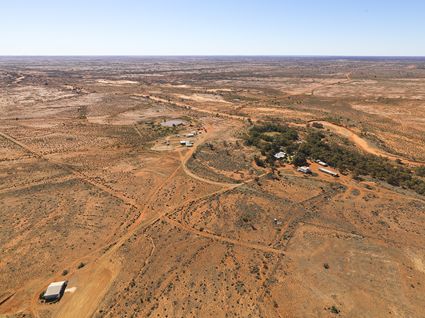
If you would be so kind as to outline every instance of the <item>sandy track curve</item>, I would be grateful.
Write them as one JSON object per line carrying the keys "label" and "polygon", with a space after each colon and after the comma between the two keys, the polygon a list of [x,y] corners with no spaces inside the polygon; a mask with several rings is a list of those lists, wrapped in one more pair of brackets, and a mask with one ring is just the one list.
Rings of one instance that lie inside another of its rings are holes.
{"label": "sandy track curve", "polygon": [[425,162],[417,161],[410,160],[403,157],[397,155],[391,154],[371,144],[366,140],[361,137],[356,133],[352,130],[343,126],[332,123],[325,121],[312,121],[308,123],[316,122],[322,124],[324,127],[337,134],[348,139],[363,151],[370,154],[387,158],[394,161],[396,160],[400,160],[404,163],[414,166],[424,166]]}
{"label": "sandy track curve", "polygon": [[213,185],[224,187],[232,187],[240,185],[242,183],[228,183],[210,180],[203,177],[197,175],[193,172],[187,167],[187,163],[193,153],[195,153],[200,144],[201,144],[206,141],[209,134],[213,131],[213,127],[208,127],[208,133],[203,134],[201,138],[197,141],[194,147],[189,150],[189,152],[184,155],[183,155],[181,151],[179,151],[179,155],[181,162],[182,167],[186,175],[187,175],[199,181]]}

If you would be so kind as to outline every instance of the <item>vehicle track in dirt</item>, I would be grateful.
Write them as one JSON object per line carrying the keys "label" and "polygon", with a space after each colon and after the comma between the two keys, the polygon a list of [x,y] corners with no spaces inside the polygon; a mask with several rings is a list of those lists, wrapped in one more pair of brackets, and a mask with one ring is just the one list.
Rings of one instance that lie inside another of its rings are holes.
{"label": "vehicle track in dirt", "polygon": [[267,246],[245,242],[240,240],[233,239],[221,236],[205,231],[196,230],[196,229],[190,226],[181,223],[168,217],[162,218],[169,224],[186,231],[195,235],[224,243],[243,247],[260,251],[267,253],[279,254],[284,255],[284,252],[281,250],[272,248]]}
{"label": "vehicle track in dirt", "polygon": [[405,158],[397,155],[391,154],[371,144],[366,140],[360,136],[354,131],[352,129],[336,124],[327,121],[313,120],[308,123],[318,123],[323,125],[324,127],[337,134],[348,139],[360,149],[365,152],[372,155],[384,157],[392,161],[401,160],[402,162],[412,166],[425,166],[425,162],[421,161],[416,161]]}
{"label": "vehicle track in dirt", "polygon": [[55,184],[60,184],[69,181],[77,179],[74,175],[65,175],[67,176],[63,176],[48,178],[39,181],[35,181],[30,183],[17,185],[5,188],[0,189],[0,194],[28,189],[34,187],[40,186],[48,184],[50,185]]}
{"label": "vehicle track in dirt", "polygon": [[[146,218],[147,211],[151,208],[152,204],[156,199],[159,192],[169,184],[169,183],[183,167],[188,159],[197,148],[194,147],[180,157],[181,162],[171,174],[152,192],[143,208],[136,204],[130,205],[139,210],[139,217],[127,228],[126,233],[116,240],[108,243],[98,249],[88,256],[86,254],[85,258],[94,258],[91,263],[92,271],[90,278],[96,281],[104,281],[104,287],[106,288],[112,284],[112,281],[105,280],[104,274],[107,273],[110,279],[114,279],[118,273],[116,273],[117,267],[115,263],[110,263],[110,259],[127,240],[138,231],[149,227],[170,213],[170,209],[167,209],[160,213],[156,213]],[[82,317],[89,316],[95,311],[98,305],[102,300],[107,290],[99,291],[99,284],[92,284],[89,282],[84,286],[86,291],[84,294],[88,294],[87,290],[93,289],[97,289],[99,295],[97,303],[87,304],[87,299],[82,299],[84,311],[73,311],[72,315],[78,315]],[[197,199],[203,199],[232,189],[236,186],[240,186],[242,184],[232,185],[224,184],[227,186],[222,189],[206,195]],[[37,316],[37,306],[36,295],[34,297],[31,308],[32,315]],[[78,308],[81,303],[75,298],[79,295],[73,295],[74,299],[72,308]],[[99,252],[103,253],[99,257],[95,257]],[[207,134],[205,134],[202,140],[207,139]],[[31,151],[31,149],[22,144],[22,146]],[[149,258],[153,255],[155,249],[153,249]],[[193,200],[193,199],[183,203],[184,205]],[[91,308],[87,314],[88,306]],[[96,279],[96,274],[101,276]],[[71,307],[68,303],[66,307]],[[73,262],[75,263],[79,261],[79,260]]]}
{"label": "vehicle track in dirt", "polygon": [[[214,234],[209,232],[197,230],[189,225],[182,223],[169,217],[170,214],[180,207],[183,207],[192,202],[204,200],[213,196],[227,192],[253,181],[252,179],[239,183],[226,183],[213,181],[199,176],[194,173],[187,168],[187,162],[192,154],[196,151],[197,147],[208,138],[209,134],[205,134],[197,141],[195,146],[183,154],[181,150],[178,151],[180,162],[179,166],[150,194],[146,204],[143,207],[139,205],[131,198],[124,194],[111,189],[103,184],[95,181],[65,164],[47,158],[41,154],[10,136],[0,131],[0,135],[33,154],[34,156],[47,161],[68,171],[78,178],[120,199],[131,207],[136,208],[139,212],[139,217],[130,225],[125,234],[115,241],[111,241],[84,257],[94,259],[94,267],[99,268],[110,269],[109,258],[117,252],[120,247],[138,231],[141,229],[146,229],[160,220],[162,220],[175,227],[200,237],[203,237],[210,240],[261,251],[265,253],[272,253],[278,255],[279,258],[277,264],[265,279],[273,277],[281,263],[282,257],[285,253],[285,248],[289,245],[289,240],[283,249],[272,248],[275,244],[268,246],[248,243],[244,241],[229,238]],[[176,207],[171,207],[165,210],[161,213],[155,213],[147,218],[146,213],[156,199],[158,193],[171,182],[181,168],[186,175],[201,182],[221,187],[221,189],[195,199],[188,200],[180,204]],[[292,235],[296,228],[300,224],[306,224],[308,218],[304,216],[295,218],[288,226],[285,231],[281,231],[276,240],[280,240],[282,235],[284,235],[289,229]],[[240,116],[221,113],[220,116],[245,121],[247,118]],[[152,241],[153,247],[149,256],[145,261],[143,267],[148,265],[150,258],[155,254],[155,245]],[[212,115],[216,115],[218,113],[190,107],[191,109]],[[38,317],[37,308],[37,302],[35,298],[35,303],[31,310],[34,316]],[[161,102],[173,103],[163,99],[158,98],[154,99]],[[141,137],[143,136],[135,125],[134,127],[136,132]],[[103,275],[101,270],[94,272]],[[95,257],[99,252],[102,253],[99,257]],[[293,206],[301,206],[302,202]],[[79,312],[79,314],[86,315],[87,313]],[[214,129],[208,128],[209,133]],[[323,193],[316,197],[323,197]],[[102,301],[103,297],[101,297],[98,303]],[[98,304],[92,308],[95,310]],[[73,263],[78,263],[78,259]],[[263,297],[266,295],[264,290]],[[106,294],[106,289],[103,294]],[[180,107],[187,107],[186,105]]]}
{"label": "vehicle track in dirt", "polygon": [[213,111],[189,105],[188,104],[172,100],[170,100],[156,96],[145,94],[135,94],[132,96],[141,97],[150,100],[156,101],[161,103],[173,105],[188,110],[196,111],[197,112],[207,114],[213,116],[217,116],[225,118],[233,119],[246,122],[249,118],[247,117],[236,115],[234,115],[217,111]]}
{"label": "vehicle track in dirt", "polygon": [[341,85],[352,83],[353,81],[351,78],[352,72],[350,72],[345,74],[346,80],[342,81],[334,82],[336,83],[326,84],[320,85],[312,89],[310,93],[311,96],[314,96],[315,92],[320,89],[328,87],[336,86]]}
{"label": "vehicle track in dirt", "polygon": [[242,183],[227,183],[223,182],[215,181],[201,177],[192,172],[187,166],[187,161],[188,163],[189,158],[184,158],[181,153],[180,151],[179,154],[182,163],[182,167],[185,173],[190,177],[199,181],[213,185],[225,187],[231,187],[240,185]]}
{"label": "vehicle track in dirt", "polygon": [[[282,251],[286,253],[290,243],[295,233],[301,224],[305,224],[309,220],[317,214],[304,205],[306,204],[319,203],[328,198],[333,197],[341,192],[335,189],[331,189],[329,190],[297,203],[292,204],[291,209],[297,211],[290,216],[290,217],[282,228],[277,234],[271,246],[275,246],[280,243],[283,239],[285,242],[282,247]],[[263,278],[261,287],[263,290],[259,297],[260,301],[264,301],[265,298],[269,296],[267,292],[267,282],[273,279],[281,265],[282,259],[281,255],[279,255],[275,265],[272,267],[270,272]]]}
{"label": "vehicle track in dirt", "polygon": [[19,146],[25,150],[31,153],[36,157],[49,163],[74,175],[79,179],[97,188],[102,191],[107,193],[129,205],[138,208],[138,207],[134,199],[130,197],[126,194],[117,190],[113,189],[109,186],[94,180],[81,172],[78,171],[69,165],[53,160],[32,149],[32,148],[19,141],[13,137],[5,133],[0,132],[0,136],[6,139]]}

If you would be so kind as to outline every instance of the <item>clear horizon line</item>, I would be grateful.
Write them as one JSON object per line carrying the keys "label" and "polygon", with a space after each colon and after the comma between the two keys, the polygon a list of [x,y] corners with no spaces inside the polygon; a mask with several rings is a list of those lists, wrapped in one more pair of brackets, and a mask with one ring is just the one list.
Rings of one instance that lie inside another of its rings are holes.
{"label": "clear horizon line", "polygon": [[387,58],[425,58],[425,55],[342,55],[310,54],[299,54],[295,55],[291,54],[68,54],[64,55],[60,54],[14,54],[0,54],[0,58],[3,57],[324,57],[341,58],[354,57]]}

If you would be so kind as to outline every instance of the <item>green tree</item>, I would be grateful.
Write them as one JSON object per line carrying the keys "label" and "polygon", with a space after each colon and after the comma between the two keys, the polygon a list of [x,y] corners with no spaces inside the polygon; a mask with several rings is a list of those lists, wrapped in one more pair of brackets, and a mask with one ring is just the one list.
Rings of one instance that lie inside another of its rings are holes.
{"label": "green tree", "polygon": [[293,163],[296,167],[304,166],[307,165],[307,158],[305,154],[301,152],[299,152],[294,156],[292,164]]}

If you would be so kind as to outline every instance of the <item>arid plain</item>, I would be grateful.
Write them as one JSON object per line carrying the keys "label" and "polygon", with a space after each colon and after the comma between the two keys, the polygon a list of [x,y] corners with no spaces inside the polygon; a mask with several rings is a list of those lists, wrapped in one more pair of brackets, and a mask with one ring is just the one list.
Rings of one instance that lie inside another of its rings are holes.
{"label": "arid plain", "polygon": [[[23,58],[1,57],[0,65],[0,317],[408,317],[425,317],[425,195],[401,185],[368,175],[354,176],[352,171],[340,171],[339,179],[320,173],[318,165],[310,160],[311,175],[302,174],[290,163],[257,164],[266,155],[246,141],[251,128],[272,123],[298,130],[301,138],[311,130],[314,122],[325,137],[363,155],[370,154],[413,173],[425,165],[425,60],[416,59],[292,58],[139,58],[135,57]],[[61,300],[53,304],[42,303],[39,298],[50,282],[68,280],[68,286]],[[423,173],[416,173],[417,184],[425,181]],[[180,141],[191,141],[189,147]]]}

